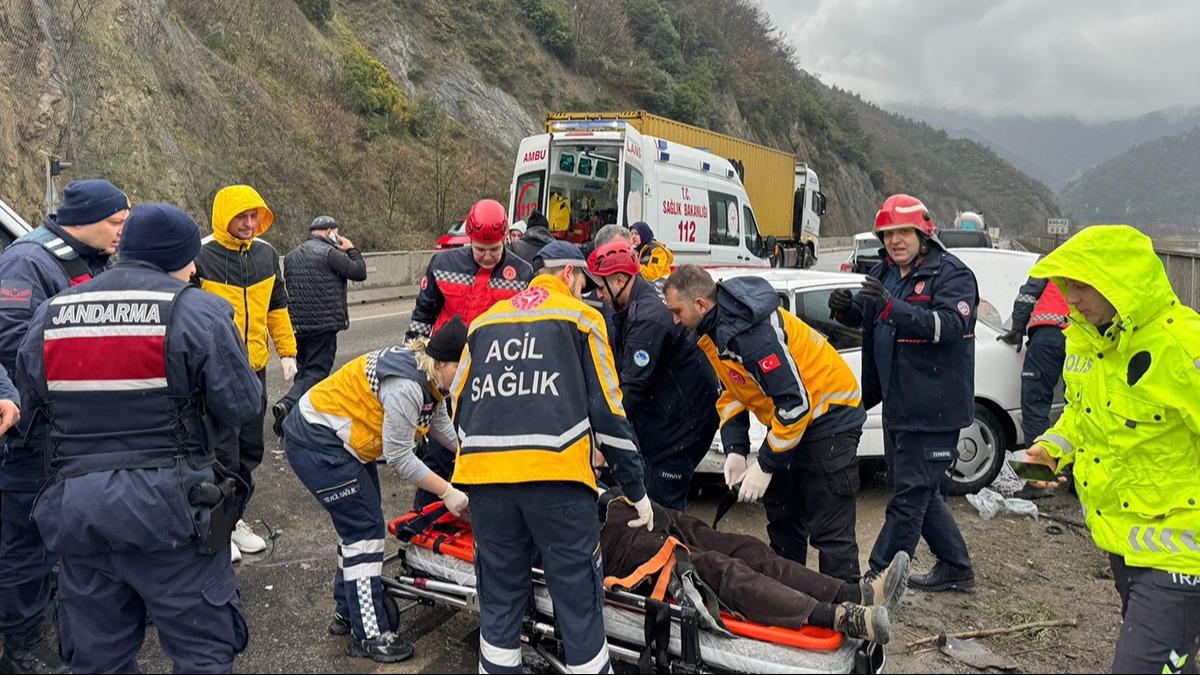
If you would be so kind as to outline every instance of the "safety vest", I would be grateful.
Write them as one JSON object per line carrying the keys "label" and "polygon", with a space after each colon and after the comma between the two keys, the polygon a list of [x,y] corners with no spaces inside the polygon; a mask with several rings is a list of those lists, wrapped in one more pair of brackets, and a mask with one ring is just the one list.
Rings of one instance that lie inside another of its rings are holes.
{"label": "safety vest", "polygon": [[646,281],[654,282],[670,275],[674,257],[670,249],[660,242],[654,240],[643,245],[639,253],[640,269],[641,274]]}
{"label": "safety vest", "polygon": [[1042,326],[1054,326],[1064,330],[1068,325],[1067,318],[1070,312],[1068,303],[1055,283],[1047,283],[1044,289],[1035,305],[1026,329]]}
{"label": "safety vest", "polygon": [[47,250],[59,265],[72,287],[93,279],[92,272],[88,265],[68,243],[43,224],[15,240],[10,246],[33,244],[40,246]]}
{"label": "safety vest", "polygon": [[374,462],[382,456],[384,409],[379,397],[381,382],[390,377],[401,377],[418,383],[422,388],[424,398],[416,426],[418,443],[428,432],[433,414],[442,397],[418,366],[415,353],[405,348],[393,346],[365,354],[351,361],[327,378],[310,389],[299,403],[301,414],[308,423],[328,429],[336,435],[346,449],[352,453],[363,463]]}
{"label": "safety vest", "polygon": [[173,307],[179,294],[190,288],[187,284],[162,273],[137,268],[112,270],[82,287],[71,288],[48,301],[50,308],[44,319],[44,346],[46,405],[52,423],[51,438],[56,468],[66,477],[102,470],[150,468],[172,466],[176,456],[193,452],[204,453],[194,392],[188,391],[186,382],[174,382],[169,378],[166,345]]}

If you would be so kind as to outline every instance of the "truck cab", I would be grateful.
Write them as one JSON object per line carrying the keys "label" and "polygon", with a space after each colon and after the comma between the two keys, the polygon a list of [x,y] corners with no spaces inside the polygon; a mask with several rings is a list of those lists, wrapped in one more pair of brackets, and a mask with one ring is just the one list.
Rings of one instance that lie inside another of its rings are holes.
{"label": "truck cab", "polygon": [[518,149],[510,194],[510,212],[514,219],[526,219],[535,207],[546,216],[554,236],[579,243],[589,240],[599,228],[616,222],[626,227],[644,220],[655,233],[655,238],[673,251],[676,264],[692,263],[708,266],[768,267],[770,250],[759,234],[754,211],[737,171],[729,161],[712,153],[642,133],[622,120],[564,120],[551,122],[548,133],[524,138]]}

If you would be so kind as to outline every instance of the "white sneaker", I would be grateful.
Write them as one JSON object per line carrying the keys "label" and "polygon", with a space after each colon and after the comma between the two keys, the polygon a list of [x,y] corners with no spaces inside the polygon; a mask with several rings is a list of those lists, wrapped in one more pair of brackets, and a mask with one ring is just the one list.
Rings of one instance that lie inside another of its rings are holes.
{"label": "white sneaker", "polygon": [[244,553],[259,553],[265,551],[267,547],[266,541],[261,537],[255,534],[249,525],[243,520],[239,520],[236,524],[235,528],[231,535],[231,539],[233,544]]}
{"label": "white sneaker", "polygon": [[242,555],[237,545],[236,545],[231,542],[230,546],[231,554],[231,563],[237,563],[242,559]]}

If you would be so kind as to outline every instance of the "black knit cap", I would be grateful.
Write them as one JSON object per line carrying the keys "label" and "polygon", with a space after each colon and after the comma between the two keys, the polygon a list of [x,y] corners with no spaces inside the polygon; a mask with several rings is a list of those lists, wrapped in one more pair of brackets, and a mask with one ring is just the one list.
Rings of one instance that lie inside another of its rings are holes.
{"label": "black knit cap", "polygon": [[437,361],[447,363],[456,363],[460,360],[461,354],[466,343],[468,331],[466,324],[458,316],[446,323],[431,337],[425,350],[426,354]]}

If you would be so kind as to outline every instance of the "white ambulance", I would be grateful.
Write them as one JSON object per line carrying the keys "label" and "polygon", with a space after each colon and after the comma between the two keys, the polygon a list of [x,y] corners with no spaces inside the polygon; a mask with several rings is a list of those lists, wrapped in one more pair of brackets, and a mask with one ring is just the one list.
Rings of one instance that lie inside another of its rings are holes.
{"label": "white ambulance", "polygon": [[583,242],[605,224],[619,223],[627,227],[640,220],[649,224],[657,239],[673,250],[676,265],[687,263],[716,266],[769,267],[769,249],[759,232],[752,206],[734,166],[719,155],[647,135],[622,120],[568,120],[549,123],[550,132],[523,139],[519,147],[511,186],[509,211],[513,220],[526,219],[535,208],[546,215],[556,236]]}

